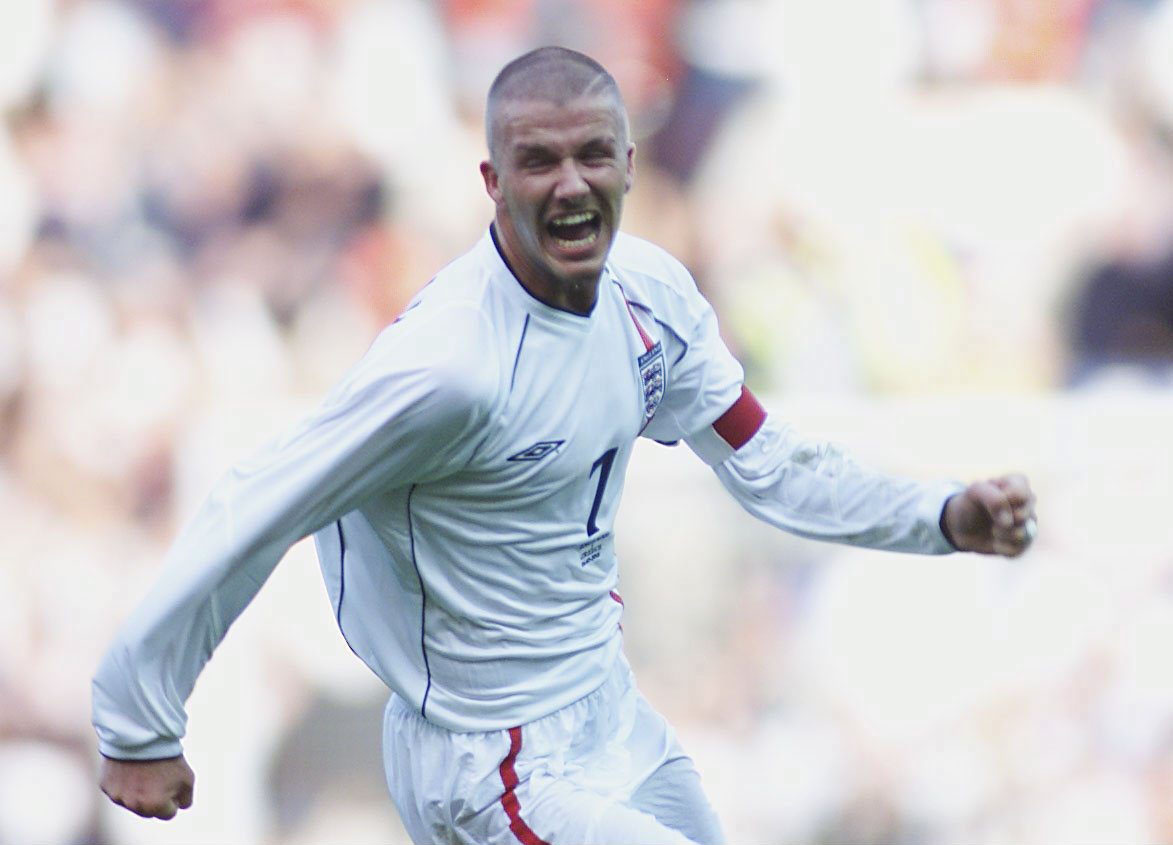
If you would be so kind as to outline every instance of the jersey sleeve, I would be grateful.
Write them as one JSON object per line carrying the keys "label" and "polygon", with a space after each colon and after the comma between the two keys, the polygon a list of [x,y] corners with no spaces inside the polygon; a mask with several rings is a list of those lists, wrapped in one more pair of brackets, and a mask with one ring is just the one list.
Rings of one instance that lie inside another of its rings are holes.
{"label": "jersey sleeve", "polygon": [[[707,428],[735,402],[742,388],[744,372],[721,338],[715,313],[683,266],[673,267],[672,289],[676,295],[666,300],[657,319],[661,329],[667,375],[665,393],[652,419],[642,433],[645,437],[663,442],[672,442],[688,438]],[[718,462],[719,456],[698,452],[710,464]]]}
{"label": "jersey sleeve", "polygon": [[[288,434],[232,469],[219,481],[169,551],[160,578],[124,624],[100,664],[93,681],[93,721],[102,755],[123,759],[155,759],[179,755],[186,724],[185,703],[201,670],[233,621],[255,595],[289,546],[383,491],[444,476],[469,460],[488,405],[482,390],[491,362],[460,353],[463,344],[452,339],[477,332],[483,316],[450,314],[434,321],[415,314],[385,330],[364,358],[314,413]],[[443,334],[432,329],[442,322]]]}
{"label": "jersey sleeve", "polygon": [[743,370],[721,339],[715,314],[683,266],[665,261],[655,269],[673,295],[662,297],[656,319],[661,329],[668,372],[665,396],[642,435],[660,441],[682,440],[715,471],[724,486],[748,512],[774,526],[803,537],[887,550],[941,555],[955,550],[941,532],[939,521],[946,499],[963,488],[957,483],[926,484],[881,473],[858,464],[834,445],[804,439],[791,427],[770,417],[743,383]]}
{"label": "jersey sleeve", "polygon": [[[726,490],[752,515],[783,530],[807,538],[884,550],[926,554],[945,554],[955,550],[943,534],[939,522],[946,500],[964,487],[956,482],[923,483],[882,473],[860,465],[833,444],[804,439],[792,427],[762,413],[757,430],[735,450],[726,445],[727,457],[713,468]],[[724,422],[724,417],[702,437],[710,449],[725,438],[715,432]]]}

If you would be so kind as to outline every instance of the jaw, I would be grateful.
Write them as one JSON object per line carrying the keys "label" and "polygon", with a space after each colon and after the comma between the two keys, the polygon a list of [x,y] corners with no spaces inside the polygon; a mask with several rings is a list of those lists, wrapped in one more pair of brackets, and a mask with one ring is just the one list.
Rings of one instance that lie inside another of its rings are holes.
{"label": "jaw", "polygon": [[611,238],[601,231],[592,236],[570,243],[545,236],[541,244],[546,266],[556,282],[564,284],[580,284],[596,282],[600,276],[609,251]]}
{"label": "jaw", "polygon": [[574,238],[561,238],[549,230],[542,220],[536,220],[532,226],[518,228],[513,217],[507,213],[498,213],[497,226],[502,248],[519,282],[536,298],[555,308],[585,315],[593,310],[599,280],[614,238],[614,230],[605,215],[600,214],[598,224],[591,233],[563,232],[568,235],[582,235]]}

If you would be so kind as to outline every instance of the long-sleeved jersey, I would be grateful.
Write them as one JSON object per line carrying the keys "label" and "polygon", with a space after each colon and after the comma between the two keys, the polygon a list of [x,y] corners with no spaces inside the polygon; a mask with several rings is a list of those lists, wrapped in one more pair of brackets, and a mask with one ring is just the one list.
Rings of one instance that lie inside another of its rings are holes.
{"label": "long-sleeved jersey", "polygon": [[93,716],[102,754],[123,759],[162,758],[180,753],[186,722],[184,703],[217,644],[293,542],[314,533],[329,598],[348,645],[387,685],[430,721],[457,731],[500,729],[530,722],[581,698],[599,686],[621,650],[613,522],[635,437],[687,442],[752,514],[802,536],[896,550],[938,554],[952,550],[938,527],[942,505],[957,486],[920,484],[864,470],[827,446],[807,442],[765,414],[742,385],[743,371],[719,338],[714,314],[684,267],[662,250],[633,236],[618,235],[600,281],[596,305],[587,317],[555,309],[530,296],[511,272],[490,233],[433,279],[316,410],[294,430],[224,476],[171,548],[161,578],[122,628],[93,679]]}

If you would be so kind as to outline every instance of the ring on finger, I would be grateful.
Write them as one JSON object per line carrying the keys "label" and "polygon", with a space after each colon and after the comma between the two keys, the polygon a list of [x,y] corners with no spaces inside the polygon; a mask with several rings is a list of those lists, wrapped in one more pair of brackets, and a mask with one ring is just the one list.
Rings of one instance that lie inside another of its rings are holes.
{"label": "ring on finger", "polygon": [[1028,518],[1024,525],[1024,530],[1027,541],[1033,541],[1037,533],[1037,518],[1033,517]]}

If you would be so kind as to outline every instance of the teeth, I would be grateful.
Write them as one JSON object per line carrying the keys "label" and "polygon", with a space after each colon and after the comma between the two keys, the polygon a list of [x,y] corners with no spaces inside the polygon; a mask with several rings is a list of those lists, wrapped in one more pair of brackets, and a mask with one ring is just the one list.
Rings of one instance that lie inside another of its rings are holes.
{"label": "teeth", "polygon": [[576,225],[591,220],[594,216],[594,212],[581,212],[579,213],[566,215],[562,217],[556,218],[551,222],[555,225],[562,226]]}
{"label": "teeth", "polygon": [[594,242],[597,238],[597,233],[592,232],[586,237],[576,240],[568,240],[560,238],[556,238],[559,245],[568,248],[576,248],[588,245]]}

